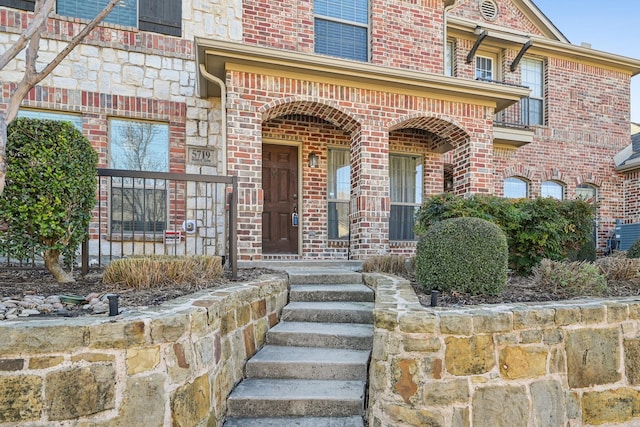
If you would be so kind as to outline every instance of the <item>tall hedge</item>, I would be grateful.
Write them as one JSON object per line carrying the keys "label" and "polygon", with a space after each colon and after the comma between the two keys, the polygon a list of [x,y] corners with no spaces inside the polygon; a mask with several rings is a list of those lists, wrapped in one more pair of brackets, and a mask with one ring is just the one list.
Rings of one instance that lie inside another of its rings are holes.
{"label": "tall hedge", "polygon": [[550,198],[524,199],[506,199],[495,196],[474,195],[467,198],[448,194],[433,196],[426,200],[416,215],[416,232],[423,235],[432,224],[448,218],[465,217],[475,217],[485,219],[498,225],[506,233],[509,249],[509,266],[521,274],[527,274],[545,258],[553,260],[563,260],[571,253],[576,251],[590,238],[595,210],[595,206],[583,200],[566,200],[562,201]]}
{"label": "tall hedge", "polygon": [[73,276],[60,265],[60,256],[64,255],[67,260],[72,260],[80,243],[85,238],[92,211],[95,205],[97,154],[87,139],[69,122],[20,118],[13,121],[8,128],[7,152],[8,166],[5,189],[0,198],[0,224],[5,224],[6,230],[0,234],[0,251],[15,258],[28,258],[33,253],[43,258],[46,266],[59,282],[73,281]]}

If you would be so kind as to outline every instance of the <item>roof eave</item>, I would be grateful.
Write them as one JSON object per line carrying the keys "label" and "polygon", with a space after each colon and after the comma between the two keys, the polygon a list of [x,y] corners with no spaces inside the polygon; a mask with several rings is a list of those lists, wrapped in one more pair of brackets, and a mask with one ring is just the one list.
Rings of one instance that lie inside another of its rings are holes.
{"label": "roof eave", "polygon": [[199,71],[199,64],[205,64],[207,72],[224,80],[226,75],[226,63],[231,63],[258,66],[273,70],[294,71],[310,75],[323,76],[363,83],[377,84],[387,87],[401,87],[433,93],[482,100],[486,102],[495,102],[497,112],[529,95],[529,89],[521,86],[504,85],[457,78],[431,73],[387,67],[374,64],[318,55],[262,47],[251,45],[201,38],[196,37],[195,41],[196,47],[196,57],[199,62],[197,68],[200,97],[215,96],[215,87],[210,88],[205,78]]}

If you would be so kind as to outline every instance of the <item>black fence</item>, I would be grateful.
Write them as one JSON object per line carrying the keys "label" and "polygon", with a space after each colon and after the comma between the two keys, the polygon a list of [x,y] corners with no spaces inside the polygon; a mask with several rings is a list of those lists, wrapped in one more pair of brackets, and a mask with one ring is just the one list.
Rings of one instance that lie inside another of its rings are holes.
{"label": "black fence", "polygon": [[[80,249],[81,270],[85,275],[91,267],[100,267],[115,259],[139,255],[208,255],[221,256],[232,272],[232,277],[237,278],[237,177],[105,169],[97,169],[97,202],[88,231],[89,236]],[[7,268],[29,268],[42,267],[42,261],[36,253],[26,257],[16,257],[9,253],[0,260]]]}

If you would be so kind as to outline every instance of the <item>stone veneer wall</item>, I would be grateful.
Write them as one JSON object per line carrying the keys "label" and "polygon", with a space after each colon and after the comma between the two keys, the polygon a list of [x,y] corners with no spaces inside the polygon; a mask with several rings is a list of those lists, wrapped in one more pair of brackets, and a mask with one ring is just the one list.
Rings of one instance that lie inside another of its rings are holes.
{"label": "stone veneer wall", "polygon": [[202,292],[182,298],[157,308],[127,313],[116,318],[94,317],[0,322],[0,426],[30,425],[35,426],[71,425],[78,426],[221,426],[226,410],[226,398],[236,383],[242,379],[244,364],[264,342],[267,330],[278,322],[281,311],[287,300],[287,279],[276,276],[264,276],[255,281]]}
{"label": "stone veneer wall", "polygon": [[369,422],[371,427],[398,425],[415,426],[496,427],[622,425],[640,425],[640,298],[612,300],[584,300],[529,304],[513,304],[467,308],[429,308],[421,306],[409,282],[388,276],[374,274],[365,276],[365,281],[376,289],[374,350],[370,370],[369,402]]}

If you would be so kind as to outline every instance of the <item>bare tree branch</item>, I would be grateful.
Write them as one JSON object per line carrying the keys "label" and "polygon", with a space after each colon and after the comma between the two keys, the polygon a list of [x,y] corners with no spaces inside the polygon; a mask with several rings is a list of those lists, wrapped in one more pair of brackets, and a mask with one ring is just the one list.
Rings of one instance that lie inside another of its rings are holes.
{"label": "bare tree branch", "polygon": [[37,0],[34,9],[35,12],[33,18],[24,32],[20,34],[19,39],[0,56],[0,69],[2,69],[12,60],[16,57],[19,52],[23,50],[27,43],[34,35],[39,33],[42,25],[46,21],[52,10],[56,0],[46,0],[43,6],[38,6],[43,0]]}

